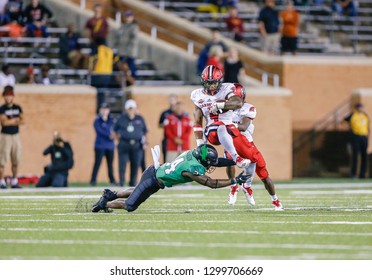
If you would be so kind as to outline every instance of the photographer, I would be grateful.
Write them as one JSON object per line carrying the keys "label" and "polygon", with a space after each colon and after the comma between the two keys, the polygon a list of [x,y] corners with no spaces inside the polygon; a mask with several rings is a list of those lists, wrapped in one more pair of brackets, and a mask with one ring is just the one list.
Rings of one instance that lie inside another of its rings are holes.
{"label": "photographer", "polygon": [[68,170],[72,168],[74,163],[73,158],[73,152],[69,143],[63,140],[58,132],[53,133],[53,143],[48,147],[44,150],[43,155],[51,154],[51,163],[44,167],[44,171],[45,173],[40,179],[36,186],[37,187],[46,187],[50,186],[57,187],[67,187],[68,183]]}

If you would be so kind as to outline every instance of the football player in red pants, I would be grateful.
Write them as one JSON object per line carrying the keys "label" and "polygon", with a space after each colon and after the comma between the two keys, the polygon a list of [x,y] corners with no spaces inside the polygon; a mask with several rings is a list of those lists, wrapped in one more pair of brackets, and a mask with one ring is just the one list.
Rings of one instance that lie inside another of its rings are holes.
{"label": "football player in red pants", "polygon": [[[256,117],[256,110],[253,105],[245,102],[246,93],[244,87],[239,84],[235,84],[236,89],[235,94],[241,98],[243,105],[240,109],[234,111],[233,121],[237,126],[241,133],[235,137],[233,137],[233,142],[238,154],[252,161],[251,163],[245,167],[245,174],[249,175],[249,179],[243,184],[240,185],[245,195],[248,203],[253,206],[255,205],[255,201],[253,197],[251,186],[255,172],[264,184],[264,185],[270,196],[275,210],[284,210],[284,209],[276,194],[274,184],[270,177],[266,167],[266,163],[264,158],[254,143],[252,135],[254,131],[253,119]],[[229,204],[234,205],[236,201],[239,188],[238,184],[230,186]],[[228,178],[233,178],[235,174],[235,170],[233,166],[227,167]]]}

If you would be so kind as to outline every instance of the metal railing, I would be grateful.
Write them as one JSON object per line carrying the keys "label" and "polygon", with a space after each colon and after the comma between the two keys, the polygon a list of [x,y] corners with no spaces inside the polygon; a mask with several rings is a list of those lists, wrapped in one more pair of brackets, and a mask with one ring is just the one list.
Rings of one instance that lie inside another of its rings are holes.
{"label": "metal railing", "polygon": [[[270,85],[270,81],[274,87],[280,87],[280,76],[277,74],[268,72],[260,68],[255,67],[250,65],[246,65],[246,68],[259,76],[261,81],[264,86]],[[185,44],[185,49],[189,55],[198,55],[195,49],[202,49],[204,46],[190,38],[177,34],[171,33],[172,37]],[[165,28],[159,26],[145,20],[137,18],[136,20],[140,23],[146,26],[150,29],[150,34],[151,38],[155,40],[159,38],[159,34],[163,34],[169,36],[170,32]],[[122,17],[122,10],[111,7],[109,8],[114,12],[115,16],[115,22],[121,25]],[[165,1],[159,1],[159,10],[165,9]],[[80,8],[85,9],[86,5],[86,0],[80,0]]]}
{"label": "metal railing", "polygon": [[297,168],[296,163],[296,154],[300,152],[306,145],[311,144],[311,151],[313,152],[315,148],[316,138],[328,130],[333,126],[335,130],[339,130],[341,128],[341,124],[346,116],[350,113],[350,97],[341,103],[331,112],[322,119],[315,124],[312,129],[302,134],[293,142],[292,153],[292,172],[294,176]]}

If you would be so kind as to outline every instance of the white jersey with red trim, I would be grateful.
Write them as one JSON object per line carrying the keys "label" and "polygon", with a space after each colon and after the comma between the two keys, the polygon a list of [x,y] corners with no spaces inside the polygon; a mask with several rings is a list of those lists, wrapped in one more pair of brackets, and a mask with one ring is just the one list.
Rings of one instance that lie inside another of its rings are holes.
{"label": "white jersey with red trim", "polygon": [[221,113],[215,114],[211,114],[209,110],[213,103],[217,101],[227,101],[230,97],[234,95],[235,89],[234,84],[230,83],[222,83],[219,90],[216,94],[212,96],[204,93],[204,89],[200,88],[195,90],[191,93],[191,99],[195,105],[201,109],[204,116],[206,120],[206,127],[214,122],[220,121],[227,125],[232,123],[233,111],[231,110]]}
{"label": "white jersey with red trim", "polygon": [[[253,121],[257,114],[256,109],[252,104],[244,103],[243,102],[243,106],[239,109],[235,110],[233,113],[233,122],[237,124],[243,123],[242,122],[243,118],[247,117]],[[241,131],[241,134],[245,136],[248,140],[249,142],[253,142],[253,138],[252,135],[254,131],[254,124],[251,122],[246,131]]]}

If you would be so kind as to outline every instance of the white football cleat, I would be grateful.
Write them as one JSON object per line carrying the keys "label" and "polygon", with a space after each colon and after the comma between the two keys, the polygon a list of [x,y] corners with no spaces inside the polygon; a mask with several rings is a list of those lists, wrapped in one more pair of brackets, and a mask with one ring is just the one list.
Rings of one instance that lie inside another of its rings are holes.
{"label": "white football cleat", "polygon": [[278,199],[274,201],[272,201],[273,207],[274,205],[274,210],[277,211],[283,211],[284,209],[284,208],[279,200]]}
{"label": "white football cleat", "polygon": [[239,168],[244,168],[252,162],[248,159],[243,159],[242,157],[238,156],[237,156],[235,160],[236,164]]}
{"label": "white football cleat", "polygon": [[255,201],[253,196],[253,192],[251,188],[252,187],[246,187],[245,185],[241,185],[241,187],[245,195],[247,201],[251,206],[255,206]]}
{"label": "white football cleat", "polygon": [[232,185],[230,186],[230,190],[228,202],[229,205],[234,205],[236,203],[238,191],[239,190],[239,186],[236,184],[237,185]]}

